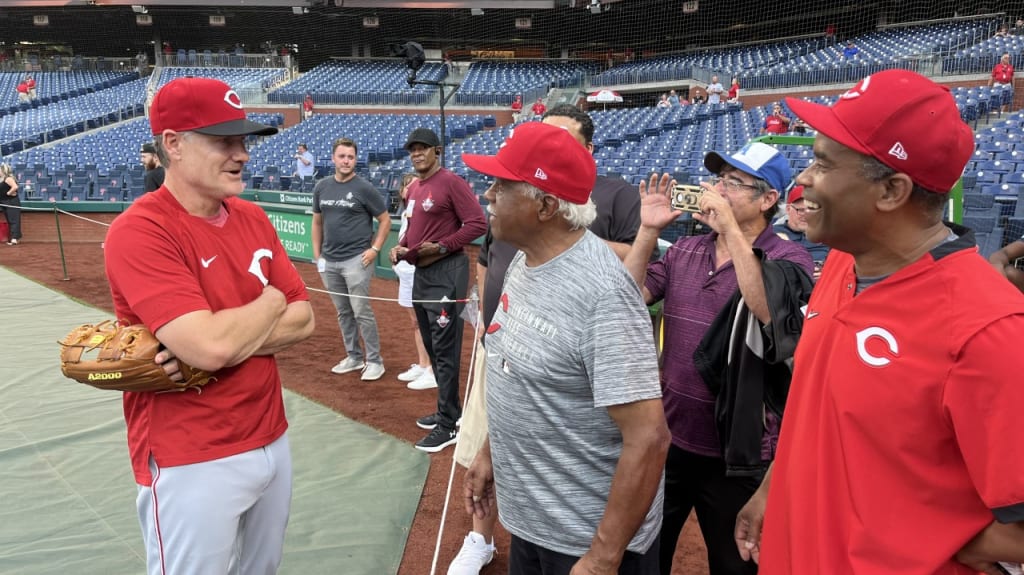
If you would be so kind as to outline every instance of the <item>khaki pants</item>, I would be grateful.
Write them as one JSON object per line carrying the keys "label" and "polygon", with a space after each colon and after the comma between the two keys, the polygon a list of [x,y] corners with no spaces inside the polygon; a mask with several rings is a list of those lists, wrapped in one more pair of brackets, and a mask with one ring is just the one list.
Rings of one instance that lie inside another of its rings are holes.
{"label": "khaki pants", "polygon": [[477,343],[471,386],[463,408],[462,424],[459,431],[459,440],[456,446],[454,457],[457,463],[462,466],[468,468],[486,439],[488,431],[486,408],[486,387],[485,383],[486,375],[486,352],[483,346]]}

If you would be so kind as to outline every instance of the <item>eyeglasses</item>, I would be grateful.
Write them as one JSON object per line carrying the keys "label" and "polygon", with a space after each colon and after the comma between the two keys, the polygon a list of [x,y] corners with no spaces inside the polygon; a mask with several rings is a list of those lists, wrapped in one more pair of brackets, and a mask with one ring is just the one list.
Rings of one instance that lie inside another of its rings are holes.
{"label": "eyeglasses", "polygon": [[758,189],[756,185],[747,184],[735,179],[721,177],[719,176],[712,176],[708,181],[712,186],[716,186],[721,183],[725,189],[732,192],[736,192],[742,189],[748,189],[754,191]]}
{"label": "eyeglasses", "polygon": [[791,205],[787,206],[787,207],[791,209],[797,213],[798,214],[803,215],[809,209],[805,208],[797,208]]}

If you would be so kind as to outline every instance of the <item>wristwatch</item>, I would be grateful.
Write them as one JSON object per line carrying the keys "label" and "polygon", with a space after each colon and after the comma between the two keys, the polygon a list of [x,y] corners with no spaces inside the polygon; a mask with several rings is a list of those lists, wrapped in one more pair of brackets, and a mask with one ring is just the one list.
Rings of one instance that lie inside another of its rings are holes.
{"label": "wristwatch", "polygon": [[438,243],[438,253],[442,255],[444,255],[448,253],[448,248],[442,244]]}

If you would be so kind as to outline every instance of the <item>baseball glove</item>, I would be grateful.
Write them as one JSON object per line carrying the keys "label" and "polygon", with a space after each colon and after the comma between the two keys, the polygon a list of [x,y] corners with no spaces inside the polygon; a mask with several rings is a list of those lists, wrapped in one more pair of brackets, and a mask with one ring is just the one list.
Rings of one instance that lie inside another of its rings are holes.
{"label": "baseball glove", "polygon": [[161,344],[144,325],[121,326],[114,321],[105,321],[98,324],[85,324],[74,329],[61,342],[61,370],[66,377],[102,389],[136,392],[182,391],[192,388],[199,389],[215,378],[210,373],[193,368],[177,358],[180,373],[184,378],[180,381],[173,381],[165,372],[161,364],[156,363],[155,356],[162,348]]}

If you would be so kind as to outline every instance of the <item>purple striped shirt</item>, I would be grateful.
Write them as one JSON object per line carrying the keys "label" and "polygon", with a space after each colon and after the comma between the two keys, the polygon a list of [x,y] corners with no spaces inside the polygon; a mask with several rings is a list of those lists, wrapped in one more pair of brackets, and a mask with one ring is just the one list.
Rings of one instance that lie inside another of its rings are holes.
{"label": "purple striped shirt", "polygon": [[[645,286],[655,300],[664,300],[664,344],[661,375],[664,407],[674,446],[700,455],[722,458],[722,453],[714,416],[715,398],[697,371],[693,359],[693,354],[710,324],[739,287],[732,261],[715,270],[715,241],[718,235],[713,232],[706,235],[681,238],[669,248],[660,260],[648,266]],[[752,244],[765,252],[768,259],[786,259],[801,265],[809,275],[813,272],[813,262],[807,250],[798,243],[785,240],[777,236],[769,225]],[[763,455],[766,461],[773,457],[779,429],[777,418],[769,417],[763,444]]]}

